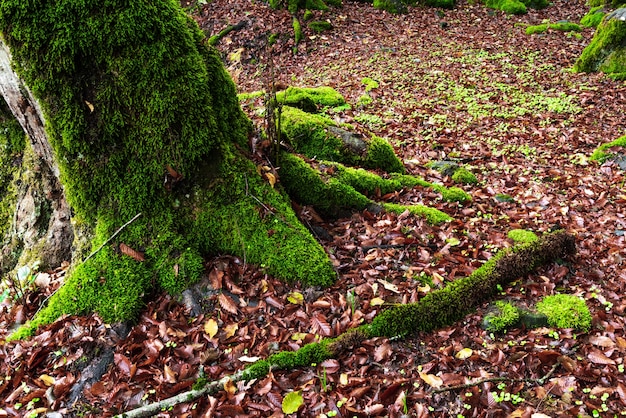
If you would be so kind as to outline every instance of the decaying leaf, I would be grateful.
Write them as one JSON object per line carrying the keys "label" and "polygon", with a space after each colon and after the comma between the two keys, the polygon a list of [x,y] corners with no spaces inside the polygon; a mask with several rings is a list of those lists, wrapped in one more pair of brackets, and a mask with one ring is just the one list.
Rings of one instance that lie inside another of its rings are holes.
{"label": "decaying leaf", "polygon": [[218,330],[218,326],[217,322],[213,319],[211,318],[205,322],[204,329],[205,333],[211,338],[212,338],[217,334]]}
{"label": "decaying leaf", "polygon": [[440,388],[443,384],[443,380],[439,377],[435,375],[420,372],[419,374],[421,379],[427,384],[435,388]]}
{"label": "decaying leaf", "polygon": [[612,365],[616,364],[615,361],[608,357],[602,352],[599,350],[591,350],[588,355],[588,359],[593,363],[598,364],[608,365]]}
{"label": "decaying leaf", "polygon": [[224,331],[226,338],[230,338],[233,337],[239,328],[239,325],[236,323],[232,323],[225,326]]}
{"label": "decaying leaf", "polygon": [[238,309],[236,304],[235,303],[232,298],[221,292],[218,296],[218,301],[221,308],[232,314],[236,314],[238,313]]}
{"label": "decaying leaf", "polygon": [[391,346],[388,342],[386,342],[376,347],[376,348],[374,352],[374,358],[376,362],[381,362],[388,359],[391,354],[393,350]]}
{"label": "decaying leaf", "polygon": [[322,315],[318,313],[311,317],[311,323],[313,332],[322,336],[327,337],[332,335],[331,327],[326,320]]}
{"label": "decaying leaf", "polygon": [[384,304],[385,303],[383,299],[379,297],[376,297],[370,300],[370,306],[380,306]]}
{"label": "decaying leaf", "polygon": [[398,287],[395,285],[394,284],[382,279],[378,279],[377,281],[381,284],[382,284],[385,289],[395,293],[399,293]]}
{"label": "decaying leaf", "polygon": [[294,291],[289,294],[287,298],[288,301],[293,304],[299,305],[303,304],[304,300],[304,296],[299,292]]}
{"label": "decaying leaf", "polygon": [[296,412],[300,408],[303,403],[303,398],[300,390],[295,392],[291,392],[287,394],[284,398],[282,402],[282,412],[286,414],[291,414]]}
{"label": "decaying leaf", "polygon": [[473,352],[473,350],[469,348],[463,348],[458,352],[456,353],[455,358],[463,360],[468,358],[472,356]]}

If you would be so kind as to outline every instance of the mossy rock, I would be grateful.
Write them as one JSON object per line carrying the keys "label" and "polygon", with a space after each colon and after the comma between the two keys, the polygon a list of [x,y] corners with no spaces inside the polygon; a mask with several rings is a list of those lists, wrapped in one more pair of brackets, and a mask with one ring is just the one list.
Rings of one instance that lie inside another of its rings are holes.
{"label": "mossy rock", "polygon": [[282,104],[298,108],[309,113],[317,113],[319,107],[334,107],[347,104],[344,97],[333,88],[326,86],[322,86],[313,88],[301,87],[296,87],[290,86],[285,90],[277,92],[276,97],[277,101]]}
{"label": "mossy rock", "polygon": [[597,28],[604,18],[606,14],[606,10],[604,6],[600,5],[601,6],[592,7],[588,13],[581,18],[580,25],[584,27],[590,27]]}
{"label": "mossy rock", "polygon": [[482,326],[486,331],[499,333],[509,329],[515,326],[519,323],[520,315],[520,310],[515,306],[509,302],[497,301],[493,310],[493,311],[486,315],[483,320]]}
{"label": "mossy rock", "polygon": [[314,32],[317,33],[321,33],[332,29],[333,27],[331,23],[327,21],[313,21],[308,23],[308,27]]}
{"label": "mossy rock", "polygon": [[590,43],[584,50],[574,66],[574,71],[581,72],[594,72],[601,71],[613,78],[618,79],[626,79],[626,50],[625,46],[626,34],[626,21],[621,20],[608,15],[598,27],[594,36]]}
{"label": "mossy rock", "polygon": [[490,8],[502,11],[507,14],[523,14],[527,13],[527,8],[525,4],[520,1],[516,0],[486,0],[485,5]]}
{"label": "mossy rock", "polygon": [[[603,144],[596,149],[590,157],[590,160],[597,161],[603,163],[608,160],[614,159],[615,160],[623,160],[626,155],[626,135],[611,142]],[[620,152],[611,151],[614,149],[619,149]]]}
{"label": "mossy rock", "polygon": [[573,31],[578,32],[582,31],[581,26],[575,23],[569,22],[559,22],[555,23],[545,23],[540,25],[528,26],[525,31],[527,35],[537,34],[544,33],[549,30],[555,30],[563,32],[571,32]]}
{"label": "mossy rock", "polygon": [[586,332],[591,328],[592,318],[588,308],[584,300],[574,295],[560,294],[544,297],[536,306],[537,311],[547,316],[548,321],[548,325],[557,328],[570,328]]}

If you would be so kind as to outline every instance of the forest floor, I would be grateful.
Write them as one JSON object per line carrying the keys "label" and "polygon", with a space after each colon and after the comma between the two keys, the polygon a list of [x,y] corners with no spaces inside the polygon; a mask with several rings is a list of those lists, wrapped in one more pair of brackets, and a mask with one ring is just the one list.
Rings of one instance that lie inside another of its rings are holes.
{"label": "forest floor", "polygon": [[[294,350],[321,337],[334,336],[371,319],[388,304],[416,301],[426,293],[470,273],[501,248],[513,245],[507,231],[522,228],[542,233],[558,225],[576,235],[578,255],[519,279],[501,292],[500,299],[532,306],[545,295],[567,292],[584,298],[593,316],[593,326],[587,334],[563,328],[514,329],[497,336],[480,328],[487,304],[451,327],[399,340],[370,339],[344,357],[290,371],[274,371],[259,381],[226,386],[219,393],[164,411],[158,416],[283,416],[281,405],[286,394],[299,390],[304,400],[298,416],[535,417],[613,417],[626,415],[625,335],[626,283],[626,176],[614,161],[600,165],[587,159],[597,146],[626,134],[626,85],[599,74],[574,74],[569,70],[595,31],[585,28],[580,37],[556,31],[526,36],[524,25],[565,20],[576,22],[588,11],[583,1],[556,0],[548,9],[512,17],[463,0],[452,10],[415,7],[407,15],[393,16],[362,3],[346,2],[343,8],[313,14],[332,23],[333,30],[313,34],[303,21],[304,37],[294,54],[292,19],[287,11],[271,11],[264,2],[217,0],[192,11],[209,36],[245,19],[247,26],[224,37],[217,46],[240,92],[258,91],[272,81],[269,68],[274,67],[274,84],[301,86],[331,85],[346,97],[352,108],[329,113],[335,120],[352,124],[358,131],[388,138],[413,174],[451,186],[451,179],[425,167],[429,161],[452,159],[462,161],[479,178],[479,184],[463,186],[474,200],[465,204],[443,202],[438,194],[419,187],[379,198],[389,202],[430,204],[456,219],[441,226],[429,226],[422,218],[392,214],[355,213],[352,217],[322,222],[331,237],[322,242],[340,273],[336,285],[323,290],[289,286],[230,256],[207,261],[207,281],[215,290],[204,302],[205,312],[195,317],[173,297],[162,295],[148,305],[125,339],[123,330],[103,324],[97,316],[64,318],[45,328],[30,341],[0,344],[0,416],[25,416],[57,410],[63,416],[109,416],[189,390],[201,372],[209,381],[238,371],[249,362],[280,350]],[[70,390],[94,368],[84,369],[94,359],[114,359],[100,380],[89,382],[77,401]],[[10,307],[5,302],[0,313],[0,338],[35,309]],[[26,296],[32,307],[55,289],[63,270],[39,277],[42,289]],[[261,98],[242,104],[253,120],[262,125],[263,102]],[[280,34],[272,49],[266,49],[266,33]],[[483,383],[459,389],[439,390],[481,379]],[[363,78],[375,80],[379,86],[367,90]]]}

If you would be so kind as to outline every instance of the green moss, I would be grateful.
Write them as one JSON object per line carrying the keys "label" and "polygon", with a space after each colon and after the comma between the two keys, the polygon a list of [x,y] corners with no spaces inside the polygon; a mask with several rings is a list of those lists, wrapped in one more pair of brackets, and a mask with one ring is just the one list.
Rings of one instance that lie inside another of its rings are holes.
{"label": "green moss", "polygon": [[545,23],[540,25],[528,26],[526,29],[526,34],[529,35],[546,32],[549,29],[565,32],[569,32],[573,31],[577,32],[581,32],[582,30],[581,26],[575,23],[569,22],[559,22],[555,23]]}
{"label": "green moss", "polygon": [[477,184],[478,180],[474,174],[465,168],[461,167],[455,171],[451,178],[454,182],[464,184]]}
{"label": "green moss", "polygon": [[379,83],[376,81],[368,77],[364,77],[361,81],[362,84],[364,84],[366,93],[379,87]]}
{"label": "green moss", "polygon": [[387,211],[399,214],[401,214],[407,211],[413,215],[425,218],[431,225],[436,225],[454,220],[453,218],[440,210],[422,205],[402,205],[391,203],[383,203],[383,208]]}
{"label": "green moss", "polygon": [[425,4],[428,6],[433,7],[445,8],[449,9],[453,8],[455,4],[455,0],[425,0]]}
{"label": "green moss", "polygon": [[521,0],[521,1],[526,7],[536,9],[543,9],[549,6],[550,4],[549,0]]}
{"label": "green moss", "polygon": [[359,97],[357,102],[357,106],[360,106],[365,107],[373,103],[373,99],[368,94],[364,94]]}
{"label": "green moss", "polygon": [[611,142],[600,145],[593,153],[590,157],[590,160],[597,161],[602,163],[610,159],[615,158],[616,154],[612,153],[610,150],[615,147],[622,147],[626,148],[626,135]]}
{"label": "green moss", "polygon": [[582,18],[580,22],[581,26],[597,28],[600,23],[601,23],[603,19],[606,14],[604,6],[601,5],[596,7],[592,7],[588,13]]}
{"label": "green moss", "polygon": [[487,7],[503,11],[507,14],[523,14],[527,13],[527,8],[525,4],[520,1],[516,0],[486,0],[485,4]]}
{"label": "green moss", "polygon": [[316,156],[321,159],[335,161],[342,161],[344,160],[341,150],[343,146],[341,140],[328,132],[326,127],[336,125],[331,119],[323,116],[308,113],[296,108],[286,106],[282,109],[281,118],[281,127],[283,136],[289,140],[294,148],[299,152],[310,157]]}
{"label": "green moss", "polygon": [[293,25],[294,35],[295,44],[297,45],[302,40],[303,36],[301,25],[298,19],[294,15],[292,25]]}
{"label": "green moss", "polygon": [[377,136],[373,136],[368,146],[367,154],[363,162],[363,166],[366,168],[381,169],[389,173],[404,173],[405,169],[403,164],[396,154],[393,148],[386,139]]}
{"label": "green moss", "polygon": [[493,296],[497,291],[497,285],[503,286],[543,265],[556,259],[575,252],[574,237],[561,231],[543,236],[539,241],[519,245],[510,249],[503,249],[482,266],[474,271],[469,277],[458,279],[441,289],[433,291],[416,303],[399,305],[386,310],[378,314],[371,323],[371,334],[375,336],[404,336],[418,331],[429,332],[435,329],[450,325],[467,315],[479,304]]}
{"label": "green moss", "polygon": [[308,27],[313,31],[317,33],[321,33],[325,31],[331,30],[333,27],[331,23],[327,21],[313,21],[309,23],[308,22]]}
{"label": "green moss", "polygon": [[532,242],[538,240],[537,236],[534,232],[526,230],[520,229],[515,229],[508,232],[507,236],[515,242],[518,243],[523,243]]}
{"label": "green moss", "polygon": [[18,178],[19,167],[26,143],[26,136],[20,125],[11,113],[3,98],[0,97],[0,242],[8,231],[13,218],[13,214],[17,198],[17,191],[15,184]]}
{"label": "green moss", "polygon": [[545,314],[548,318],[548,324],[553,327],[560,328],[571,328],[586,332],[591,328],[592,317],[584,300],[574,295],[559,294],[546,297],[535,306],[538,312]]}
{"label": "green moss", "polygon": [[489,332],[502,332],[516,325],[520,319],[520,310],[509,302],[497,301],[495,304],[498,312],[491,313],[485,316],[483,323],[484,328]]}
{"label": "green moss", "polygon": [[333,88],[326,86],[322,86],[314,88],[302,88],[292,86],[283,91],[277,92],[276,97],[279,102],[283,104],[298,108],[307,112],[312,113],[317,112],[317,106],[326,107],[332,107],[344,105],[346,103],[344,97]]}
{"label": "green moss", "polygon": [[304,21],[308,21],[312,19],[314,16],[313,12],[312,11],[307,9],[304,13],[303,18]]}
{"label": "green moss", "polygon": [[593,38],[589,45],[585,48],[574,66],[574,71],[581,72],[589,72],[602,71],[608,74],[614,74],[618,77],[622,74],[626,73],[626,62],[623,50],[626,37],[626,22],[616,19],[604,21],[599,25]]}
{"label": "green moss", "polygon": [[265,91],[261,90],[257,91],[248,93],[241,93],[237,95],[239,102],[244,102],[264,96],[265,92]]}

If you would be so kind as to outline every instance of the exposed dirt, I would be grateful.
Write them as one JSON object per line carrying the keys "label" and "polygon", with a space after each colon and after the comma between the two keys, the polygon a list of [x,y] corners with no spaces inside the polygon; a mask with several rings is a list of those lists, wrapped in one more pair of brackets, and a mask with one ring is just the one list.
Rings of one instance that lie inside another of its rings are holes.
{"label": "exposed dirt", "polygon": [[[268,84],[271,54],[276,84],[303,86],[330,85],[346,96],[353,108],[326,112],[361,131],[388,137],[413,174],[452,186],[451,179],[425,167],[428,161],[452,159],[465,163],[481,182],[464,188],[474,199],[466,205],[444,203],[437,193],[419,187],[379,198],[390,202],[431,204],[454,217],[455,221],[435,228],[409,215],[358,213],[349,218],[316,223],[331,235],[322,241],[341,276],[331,289],[311,290],[283,284],[237,258],[225,257],[208,260],[205,286],[212,288],[197,305],[205,312],[193,318],[186,306],[165,295],[150,303],[125,339],[94,316],[64,318],[45,328],[31,341],[0,345],[0,416],[23,416],[55,410],[66,416],[110,416],[190,389],[201,372],[209,381],[233,373],[249,362],[280,350],[293,350],[320,337],[334,336],[370,319],[387,304],[416,301],[430,290],[467,275],[500,248],[512,245],[506,232],[517,227],[544,233],[557,225],[577,235],[578,255],[519,280],[500,297],[531,306],[546,294],[569,293],[584,297],[593,315],[593,328],[587,333],[545,328],[512,330],[503,335],[491,335],[479,327],[487,305],[450,328],[401,340],[370,339],[346,357],[287,372],[275,371],[261,381],[229,386],[217,394],[163,412],[158,416],[282,416],[281,401],[290,391],[301,391],[304,401],[298,416],[532,417],[620,416],[626,413],[624,312],[626,279],[626,195],[624,171],[611,161],[601,166],[586,159],[600,143],[611,141],[625,133],[626,86],[600,75],[572,74],[569,69],[593,35],[593,29],[584,29],[581,38],[555,31],[533,36],[524,35],[524,24],[540,24],[544,19],[577,21],[588,11],[583,2],[558,0],[550,8],[514,18],[462,0],[454,11],[416,7],[405,16],[392,16],[365,4],[348,2],[341,8],[314,15],[332,23],[332,31],[312,34],[303,22],[306,37],[294,53],[292,18],[286,11],[271,11],[263,2],[218,0],[193,11],[209,35],[246,19],[246,28],[232,32],[217,45],[241,93],[259,90]],[[16,322],[31,316],[62,276],[62,271],[54,273],[50,285],[28,295],[28,305],[1,303],[0,340]],[[71,391],[93,358],[100,358],[107,347],[113,347],[113,361],[100,381],[86,387],[80,400],[69,406]],[[252,118],[261,125],[263,102],[261,98],[242,103]],[[489,378],[504,379],[437,393],[433,390]],[[278,42],[269,50],[266,46],[266,33],[279,33]],[[366,92],[365,76],[378,82],[378,87]],[[317,221],[309,208],[302,209],[307,220]]]}

